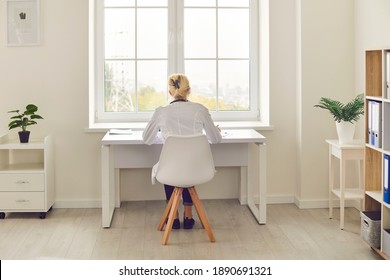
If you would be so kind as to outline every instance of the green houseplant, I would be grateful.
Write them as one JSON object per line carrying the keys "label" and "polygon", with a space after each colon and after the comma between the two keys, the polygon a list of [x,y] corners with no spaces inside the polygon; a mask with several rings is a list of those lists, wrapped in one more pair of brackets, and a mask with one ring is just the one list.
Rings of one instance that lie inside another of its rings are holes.
{"label": "green houseplant", "polygon": [[42,119],[44,118],[37,114],[36,113],[38,109],[37,105],[31,104],[26,105],[26,110],[22,113],[18,110],[14,110],[7,112],[9,113],[13,113],[14,115],[10,117],[12,121],[8,124],[8,126],[10,130],[16,128],[21,128],[21,131],[18,132],[20,141],[22,143],[28,143],[29,139],[30,131],[27,131],[27,126],[37,124],[36,120],[38,119]]}
{"label": "green houseplant", "polygon": [[323,109],[328,110],[331,114],[336,123],[337,132],[339,137],[339,143],[347,143],[352,141],[355,129],[355,124],[364,113],[364,94],[358,94],[354,99],[349,102],[345,104],[339,101],[330,98],[322,97],[319,102],[319,103],[314,106]]}

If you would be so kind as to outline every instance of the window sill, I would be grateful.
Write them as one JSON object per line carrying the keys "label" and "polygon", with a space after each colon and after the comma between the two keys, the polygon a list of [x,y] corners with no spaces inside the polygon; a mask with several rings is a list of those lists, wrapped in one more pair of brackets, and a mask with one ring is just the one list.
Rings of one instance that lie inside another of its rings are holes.
{"label": "window sill", "polygon": [[[146,126],[148,122],[132,122],[128,123],[96,123],[92,124],[87,128],[85,130],[86,133],[104,133],[111,129],[124,129],[143,130]],[[253,129],[261,131],[269,130],[273,130],[274,128],[272,125],[266,124],[259,121],[221,121],[214,124],[218,125],[221,129]]]}

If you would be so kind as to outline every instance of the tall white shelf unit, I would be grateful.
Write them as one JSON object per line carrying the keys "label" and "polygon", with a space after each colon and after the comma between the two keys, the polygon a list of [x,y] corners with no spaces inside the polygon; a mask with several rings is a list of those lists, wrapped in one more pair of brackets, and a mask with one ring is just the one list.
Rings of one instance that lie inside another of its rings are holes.
{"label": "tall white shelf unit", "polygon": [[18,139],[12,139],[8,134],[0,137],[0,219],[4,219],[7,212],[38,212],[41,219],[46,218],[46,213],[51,210],[55,200],[54,175],[54,159],[52,137],[48,135],[42,139],[30,139],[29,143],[20,143]]}
{"label": "tall white shelf unit", "polygon": [[[382,249],[384,241],[384,229],[390,229],[390,205],[383,201],[383,190],[384,174],[383,169],[384,155],[390,155],[390,99],[387,93],[386,76],[386,55],[390,49],[379,49],[375,50],[366,50],[365,57],[366,68],[365,72],[366,76],[365,80],[366,84],[365,101],[366,110],[365,119],[366,134],[365,149],[365,175],[364,184],[365,190],[364,209],[367,211],[381,211],[381,248],[372,248],[385,259],[389,259],[390,255],[385,254]],[[370,101],[379,102],[381,109],[381,128],[379,145],[372,145],[369,134],[370,120],[368,108]]]}

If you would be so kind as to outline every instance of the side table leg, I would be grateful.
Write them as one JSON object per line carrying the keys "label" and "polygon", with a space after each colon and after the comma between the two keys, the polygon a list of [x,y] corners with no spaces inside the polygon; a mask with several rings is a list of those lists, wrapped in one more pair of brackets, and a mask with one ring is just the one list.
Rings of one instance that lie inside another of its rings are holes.
{"label": "side table leg", "polygon": [[333,146],[329,145],[329,156],[328,163],[329,181],[329,218],[332,219],[333,217],[333,206],[332,195],[332,191],[334,187],[334,172],[332,162],[333,159],[332,154],[332,147]]}
{"label": "side table leg", "polygon": [[344,159],[343,155],[341,155],[340,162],[340,229],[344,229],[344,218],[345,212],[344,214],[345,202],[345,188],[346,180],[345,176],[346,168],[346,162]]}

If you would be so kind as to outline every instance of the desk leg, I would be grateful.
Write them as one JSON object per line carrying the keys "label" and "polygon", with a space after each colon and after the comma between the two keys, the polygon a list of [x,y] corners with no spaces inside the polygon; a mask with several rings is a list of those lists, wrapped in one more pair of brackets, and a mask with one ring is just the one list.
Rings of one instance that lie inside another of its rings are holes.
{"label": "desk leg", "polygon": [[265,224],[266,222],[267,199],[266,196],[267,192],[266,179],[266,143],[259,145],[259,184],[259,190],[260,198],[259,208],[260,212],[259,223],[261,224]]}
{"label": "desk leg", "polygon": [[248,183],[248,168],[247,166],[244,166],[240,167],[240,184],[239,199],[240,205],[247,205],[248,199],[248,193],[247,195],[248,187],[247,189]]}
{"label": "desk leg", "polygon": [[259,205],[257,208],[254,201],[253,194],[253,187],[254,183],[253,176],[254,175],[251,157],[249,156],[248,176],[247,183],[248,183],[247,188],[247,192],[248,206],[257,220],[259,224],[266,224],[266,209],[267,205],[266,196],[266,144],[257,144],[258,149],[259,167],[258,173],[259,185]]}
{"label": "desk leg", "polygon": [[110,227],[112,218],[115,208],[115,181],[114,183],[115,177],[114,171],[113,158],[112,147],[103,145],[101,149],[101,173],[102,195],[102,227],[106,228]]}

